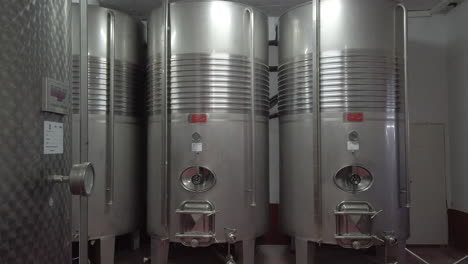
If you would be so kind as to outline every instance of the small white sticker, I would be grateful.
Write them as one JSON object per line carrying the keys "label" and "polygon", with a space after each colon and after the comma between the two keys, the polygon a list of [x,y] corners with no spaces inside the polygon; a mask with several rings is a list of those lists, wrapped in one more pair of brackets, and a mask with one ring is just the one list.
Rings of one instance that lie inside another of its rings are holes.
{"label": "small white sticker", "polygon": [[201,143],[192,143],[192,152],[202,152],[203,150],[203,144]]}
{"label": "small white sticker", "polygon": [[358,151],[359,149],[359,142],[349,141],[348,142],[347,147],[348,151]]}
{"label": "small white sticker", "polygon": [[44,154],[63,154],[63,139],[64,135],[63,130],[63,123],[61,123],[45,121],[44,124]]}

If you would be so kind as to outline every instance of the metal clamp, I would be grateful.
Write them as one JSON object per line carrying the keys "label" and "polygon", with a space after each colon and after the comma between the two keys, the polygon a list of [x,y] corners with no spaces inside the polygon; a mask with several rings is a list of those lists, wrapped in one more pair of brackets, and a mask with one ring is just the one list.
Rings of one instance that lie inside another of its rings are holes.
{"label": "metal clamp", "polygon": [[106,173],[106,195],[107,205],[112,205],[114,198],[114,152],[115,110],[115,14],[111,11],[108,12],[109,30],[109,70],[110,74],[109,95],[109,109],[108,136],[107,148]]}
{"label": "metal clamp", "polygon": [[87,197],[91,195],[93,191],[94,187],[94,183],[95,177],[94,169],[92,164],[88,162],[88,163],[79,164],[73,165],[71,170],[69,176],[57,175],[52,175],[48,177],[48,180],[53,183],[68,183],[70,188],[70,192],[74,195]]}
{"label": "metal clamp", "polygon": [[408,12],[406,7],[402,4],[398,4],[396,8],[401,8],[403,12],[403,24],[404,30],[403,35],[404,49],[403,53],[404,59],[404,83],[405,109],[405,154],[406,178],[406,207],[409,208],[411,207],[411,189],[410,166],[410,154],[409,150],[410,142],[410,113],[409,106],[408,67]]}

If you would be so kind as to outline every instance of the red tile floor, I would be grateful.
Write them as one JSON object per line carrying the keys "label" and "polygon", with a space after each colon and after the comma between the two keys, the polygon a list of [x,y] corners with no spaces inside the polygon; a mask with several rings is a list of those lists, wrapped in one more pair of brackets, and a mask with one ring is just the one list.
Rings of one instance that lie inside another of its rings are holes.
{"label": "red tile floor", "polygon": [[[225,250],[220,251],[220,248],[202,248],[196,249],[186,248],[179,245],[172,245],[169,261],[169,264],[223,264],[223,254],[225,254]],[[334,247],[322,246],[318,251],[315,264],[343,263],[350,264],[373,264],[380,263],[375,260],[372,252],[367,252],[348,250]],[[468,252],[463,252],[445,247],[410,247],[410,249],[425,259],[431,264],[451,264],[465,256],[468,255]],[[294,255],[287,246],[257,246],[256,264],[294,264]],[[149,256],[149,248],[146,244],[142,249],[134,252],[126,250],[117,252],[116,264],[131,264],[144,263],[144,258]],[[423,263],[408,255],[408,264],[416,264]],[[468,264],[467,260],[459,264]]]}

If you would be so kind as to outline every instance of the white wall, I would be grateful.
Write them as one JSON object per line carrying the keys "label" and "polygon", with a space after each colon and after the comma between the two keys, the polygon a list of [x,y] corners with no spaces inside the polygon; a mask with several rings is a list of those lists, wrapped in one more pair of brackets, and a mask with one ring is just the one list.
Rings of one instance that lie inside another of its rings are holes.
{"label": "white wall", "polygon": [[[409,48],[409,83],[410,95],[409,99],[410,107],[410,119],[411,123],[416,124],[427,123],[443,125],[445,132],[445,138],[440,140],[445,140],[445,149],[438,150],[444,152],[445,162],[445,175],[440,175],[440,177],[445,177],[446,182],[445,186],[446,190],[438,190],[446,196],[447,204],[451,204],[451,189],[450,164],[449,160],[450,156],[448,114],[448,91],[447,68],[447,47],[448,43],[447,36],[448,17],[444,15],[437,15],[430,17],[409,18],[409,38],[408,42]],[[412,172],[422,173],[423,168],[418,168]],[[417,189],[426,188],[423,186],[412,186]],[[412,133],[413,137],[422,136]],[[430,190],[437,191],[437,187]],[[416,174],[410,177],[416,177]]]}
{"label": "white wall", "polygon": [[446,35],[447,16],[438,15],[431,17],[409,18],[409,38],[408,42],[409,54],[409,73],[411,122],[414,123],[440,123],[447,124],[448,120],[448,107],[447,102],[448,98],[446,70],[446,59],[447,33]]}
{"label": "white wall", "polygon": [[447,16],[449,19],[447,28],[448,34],[448,73],[449,95],[449,124],[450,146],[450,156],[452,199],[450,207],[468,213],[468,102],[468,31],[466,25],[468,25],[468,3],[463,3]]}

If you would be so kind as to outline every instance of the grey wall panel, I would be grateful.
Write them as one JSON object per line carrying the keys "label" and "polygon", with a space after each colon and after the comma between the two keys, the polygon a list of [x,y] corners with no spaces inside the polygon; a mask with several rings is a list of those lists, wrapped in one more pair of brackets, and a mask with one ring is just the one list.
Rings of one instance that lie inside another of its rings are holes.
{"label": "grey wall panel", "polygon": [[[411,177],[411,195],[412,204],[410,218],[411,236],[407,244],[422,245],[448,245],[448,228],[447,217],[446,166],[445,157],[446,153],[445,136],[445,126],[442,124],[413,124],[411,128],[412,133],[411,148],[411,158],[412,164],[410,173]],[[426,231],[431,229],[431,233]]]}

